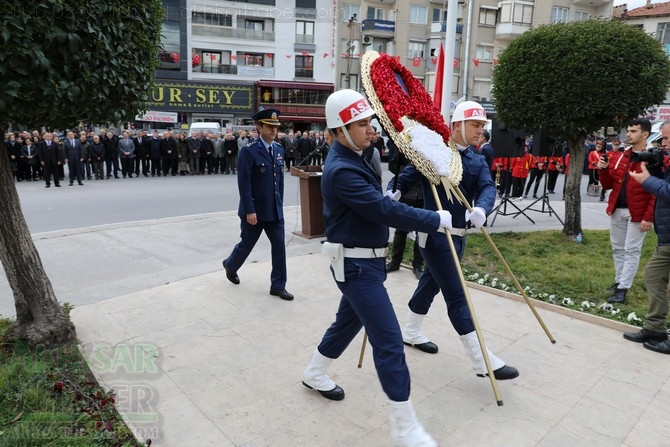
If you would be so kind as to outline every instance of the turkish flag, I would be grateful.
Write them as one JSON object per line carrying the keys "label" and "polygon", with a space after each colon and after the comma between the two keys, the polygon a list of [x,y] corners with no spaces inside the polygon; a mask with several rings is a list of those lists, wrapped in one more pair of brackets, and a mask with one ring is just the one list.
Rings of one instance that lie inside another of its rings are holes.
{"label": "turkish flag", "polygon": [[269,58],[273,58],[273,54],[272,53],[268,53],[265,55]]}
{"label": "turkish flag", "polygon": [[289,60],[292,56],[293,55],[286,55],[286,56]]}
{"label": "turkish flag", "polygon": [[421,63],[421,59],[418,57],[414,57],[412,61],[412,65],[415,67],[419,67]]}
{"label": "turkish flag", "polygon": [[500,61],[496,58],[494,58],[493,61],[493,65],[496,66],[499,62]]}
{"label": "turkish flag", "polygon": [[342,53],[342,55],[344,58],[348,58],[349,56],[349,54],[347,53]]}
{"label": "turkish flag", "polygon": [[431,62],[434,66],[437,62],[437,57],[433,56],[431,58]]}
{"label": "turkish flag", "polygon": [[435,87],[433,96],[433,100],[438,109],[441,109],[442,105],[442,95],[443,85],[444,71],[445,57],[444,52],[443,45],[441,42],[439,52],[437,65]]}
{"label": "turkish flag", "polygon": [[310,55],[309,54],[307,51],[303,51],[302,50],[301,55],[306,56]]}
{"label": "turkish flag", "polygon": [[237,58],[237,56],[235,55],[231,55],[231,59],[234,60],[238,59]]}
{"label": "turkish flag", "polygon": [[323,53],[323,58],[327,58],[328,57],[328,53]]}
{"label": "turkish flag", "polygon": [[458,67],[459,69],[459,60],[458,58],[454,58],[453,63],[453,68],[457,69]]}
{"label": "turkish flag", "polygon": [[477,67],[479,66],[479,59],[475,58],[474,60],[473,58],[473,62],[476,68]]}

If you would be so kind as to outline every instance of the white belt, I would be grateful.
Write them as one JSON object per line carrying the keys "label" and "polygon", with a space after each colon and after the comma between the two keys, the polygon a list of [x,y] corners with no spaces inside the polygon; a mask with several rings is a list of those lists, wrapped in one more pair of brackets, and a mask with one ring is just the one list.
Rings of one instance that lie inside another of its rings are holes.
{"label": "white belt", "polygon": [[448,230],[451,235],[460,236],[465,236],[467,229],[465,228],[453,228]]}
{"label": "white belt", "polygon": [[344,247],[344,257],[351,258],[386,258],[387,254],[387,248],[362,248],[358,247],[352,248],[348,248]]}

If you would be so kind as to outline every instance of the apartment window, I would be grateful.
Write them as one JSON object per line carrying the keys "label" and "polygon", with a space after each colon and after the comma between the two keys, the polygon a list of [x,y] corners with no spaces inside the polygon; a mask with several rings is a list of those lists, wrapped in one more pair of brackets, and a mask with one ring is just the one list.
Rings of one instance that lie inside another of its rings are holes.
{"label": "apartment window", "polygon": [[514,6],[513,22],[515,23],[528,24],[532,24],[533,5],[520,4],[516,3]]}
{"label": "apartment window", "polygon": [[589,19],[589,15],[588,11],[575,11],[574,21],[584,21]]}
{"label": "apartment window", "polygon": [[491,79],[475,79],[473,84],[473,88],[472,92],[473,96],[478,97],[482,100],[485,98],[489,100],[491,96],[490,92],[491,88]]}
{"label": "apartment window", "polygon": [[315,58],[311,55],[296,55],[295,60],[295,77],[308,78],[313,78],[313,60]]}
{"label": "apartment window", "polygon": [[476,48],[476,58],[483,62],[492,62],[493,46],[485,45],[477,45]]}
{"label": "apartment window", "polygon": [[670,42],[670,23],[659,23],[657,27],[656,38],[662,45],[667,46]]}
{"label": "apartment window", "polygon": [[181,36],[180,32],[179,11],[178,2],[173,1],[164,2],[166,12],[162,26],[161,38],[162,50],[158,55],[160,62],[159,70],[180,71]]}
{"label": "apartment window", "polygon": [[[258,66],[260,67],[265,66],[266,59],[266,55],[262,53],[238,53],[237,58],[237,65],[250,66]],[[270,61],[269,66],[272,66],[271,62],[272,58],[267,58],[271,60]]]}
{"label": "apartment window", "polygon": [[443,12],[440,8],[433,8],[433,23],[446,23],[447,21],[447,12],[446,8]]}
{"label": "apartment window", "polygon": [[426,43],[424,42],[413,41],[409,41],[408,50],[408,57],[411,58],[418,57],[423,58],[425,54],[426,47]]}
{"label": "apartment window", "polygon": [[348,88],[356,90],[358,90],[358,75],[356,74],[350,74],[348,78],[346,74],[342,73],[340,77],[340,81],[339,88]]}
{"label": "apartment window", "polygon": [[499,20],[500,23],[517,23],[531,25],[532,23],[533,5],[523,4],[512,1],[501,2]]}
{"label": "apartment window", "polygon": [[569,8],[557,7],[553,7],[552,12],[551,19],[551,23],[567,23],[568,21]]}
{"label": "apartment window", "polygon": [[296,0],[296,4],[295,2],[296,8],[316,9],[316,0]]}
{"label": "apartment window", "polygon": [[342,15],[342,21],[347,22],[353,17],[355,16],[360,19],[360,5],[345,4],[347,3],[343,4],[341,9]]}
{"label": "apartment window", "polygon": [[351,56],[349,57],[360,57],[361,53],[360,41],[358,40],[349,41],[348,39],[341,39],[341,54],[346,54]]}
{"label": "apartment window", "polygon": [[427,24],[427,8],[422,6],[411,6],[410,9],[409,23],[416,24]]}
{"label": "apartment window", "polygon": [[366,18],[369,20],[384,20],[385,18],[385,10],[381,8],[373,7],[369,6],[368,8],[367,6],[367,13]]}
{"label": "apartment window", "polygon": [[379,53],[385,53],[385,44],[383,41],[377,40],[373,40],[373,41],[370,48],[375,51]]}
{"label": "apartment window", "polygon": [[197,24],[215,26],[221,26],[232,27],[232,15],[219,14],[206,12],[195,12],[195,10],[192,14],[192,23]]}
{"label": "apartment window", "polygon": [[306,21],[296,20],[296,34],[295,43],[303,43],[314,44],[314,22],[310,21]]}
{"label": "apartment window", "polygon": [[258,31],[262,31],[264,30],[265,22],[261,20],[245,20],[245,29],[250,30]]}
{"label": "apartment window", "polygon": [[495,26],[496,20],[497,10],[495,9],[481,8],[479,15],[479,24],[484,25]]}

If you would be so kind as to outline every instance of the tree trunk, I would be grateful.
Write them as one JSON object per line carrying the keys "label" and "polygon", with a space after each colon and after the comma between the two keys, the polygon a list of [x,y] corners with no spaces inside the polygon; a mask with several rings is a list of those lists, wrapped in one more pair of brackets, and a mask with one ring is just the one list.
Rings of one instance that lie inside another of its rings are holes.
{"label": "tree trunk", "polygon": [[568,140],[570,157],[570,161],[568,173],[566,177],[565,208],[565,215],[563,232],[566,237],[575,238],[578,233],[582,231],[581,222],[581,184],[584,158],[585,152],[584,137],[575,135]]}
{"label": "tree trunk", "polygon": [[23,215],[11,170],[8,156],[4,144],[0,149],[0,199],[3,209],[0,213],[0,259],[5,271],[14,296],[17,317],[8,330],[3,341],[7,343],[23,340],[33,347],[40,345],[47,346],[75,339],[75,327],[58,302],[49,279],[45,271]]}

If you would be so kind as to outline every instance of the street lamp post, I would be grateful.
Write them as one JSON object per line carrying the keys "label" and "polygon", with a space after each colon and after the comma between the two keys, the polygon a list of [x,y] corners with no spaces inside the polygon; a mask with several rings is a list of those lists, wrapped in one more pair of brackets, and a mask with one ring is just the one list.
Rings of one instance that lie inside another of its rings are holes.
{"label": "street lamp post", "polygon": [[347,88],[351,89],[351,77],[352,59],[352,55],[354,48],[354,24],[356,21],[357,14],[353,14],[350,18],[347,26],[349,30],[349,40],[347,46],[347,52],[348,56],[346,76]]}

